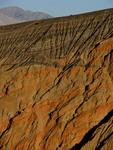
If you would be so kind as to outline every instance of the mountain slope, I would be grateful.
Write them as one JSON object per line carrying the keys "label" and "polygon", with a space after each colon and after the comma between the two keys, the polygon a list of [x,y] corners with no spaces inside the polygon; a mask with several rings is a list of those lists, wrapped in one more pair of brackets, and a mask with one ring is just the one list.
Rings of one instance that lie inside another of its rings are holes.
{"label": "mountain slope", "polygon": [[0,14],[0,25],[6,25],[10,24],[19,23],[19,21],[11,17],[9,17],[3,14]]}
{"label": "mountain slope", "polygon": [[29,22],[8,26],[0,27],[0,45],[1,43],[0,52],[0,150],[9,149],[13,150],[17,149],[32,150],[83,150],[112,150],[113,146],[113,27],[113,9],[106,10],[74,16],[65,17]]}
{"label": "mountain slope", "polygon": [[22,21],[28,21],[32,20],[43,19],[50,18],[51,16],[45,13],[41,12],[37,12],[27,11],[21,8],[17,7],[6,7],[8,8],[4,8],[0,9],[0,13],[1,13],[8,16],[16,19]]}

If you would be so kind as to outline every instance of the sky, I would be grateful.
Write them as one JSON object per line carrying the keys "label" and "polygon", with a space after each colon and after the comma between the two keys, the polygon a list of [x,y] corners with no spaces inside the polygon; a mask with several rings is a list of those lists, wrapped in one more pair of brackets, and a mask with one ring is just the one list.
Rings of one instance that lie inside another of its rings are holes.
{"label": "sky", "polygon": [[0,0],[0,8],[1,8],[9,6],[18,6],[25,9],[35,11],[40,11],[45,12],[55,17],[60,16],[66,16],[76,14],[83,13],[91,11],[100,10],[100,9],[113,8],[113,0]]}

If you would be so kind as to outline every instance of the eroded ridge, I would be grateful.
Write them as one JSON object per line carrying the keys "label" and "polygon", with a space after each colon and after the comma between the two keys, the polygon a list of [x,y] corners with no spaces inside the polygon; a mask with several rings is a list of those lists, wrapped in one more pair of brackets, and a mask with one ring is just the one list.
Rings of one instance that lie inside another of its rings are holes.
{"label": "eroded ridge", "polygon": [[0,63],[1,66],[0,71],[0,149],[3,150],[78,150],[113,150],[113,36],[112,20],[113,18],[113,9],[80,15],[32,22],[2,27],[0,27],[1,44],[0,55],[1,60]]}
{"label": "eroded ridge", "polygon": [[65,17],[60,18],[37,21],[25,23],[3,27],[0,27],[0,60],[4,59],[3,63],[6,64],[12,64],[12,66],[17,66],[33,64],[42,64],[51,65],[55,64],[55,60],[58,59],[65,57],[68,54],[73,51],[74,53],[74,58],[78,57],[78,53],[79,55],[81,54],[83,50],[92,48],[97,44],[103,40],[112,37],[113,29],[113,9],[109,9],[111,10],[107,10],[81,15]]}

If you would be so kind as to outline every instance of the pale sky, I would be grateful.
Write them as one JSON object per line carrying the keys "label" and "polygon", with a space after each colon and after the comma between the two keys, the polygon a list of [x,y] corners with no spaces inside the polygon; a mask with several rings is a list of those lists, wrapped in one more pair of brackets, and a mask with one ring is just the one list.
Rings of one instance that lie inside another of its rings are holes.
{"label": "pale sky", "polygon": [[18,6],[28,10],[37,11],[47,12],[49,14],[53,16],[65,16],[73,14],[77,14],[86,12],[90,11],[101,10],[99,9],[113,8],[113,0],[0,0],[0,8],[6,7],[9,6]]}

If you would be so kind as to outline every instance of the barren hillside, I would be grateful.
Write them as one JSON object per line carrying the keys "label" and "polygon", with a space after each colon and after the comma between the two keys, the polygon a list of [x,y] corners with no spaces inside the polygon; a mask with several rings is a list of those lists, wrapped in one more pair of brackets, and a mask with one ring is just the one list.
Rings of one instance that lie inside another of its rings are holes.
{"label": "barren hillside", "polygon": [[106,10],[79,15],[30,22],[0,27],[0,149],[3,150],[78,150],[113,150],[113,9]]}

